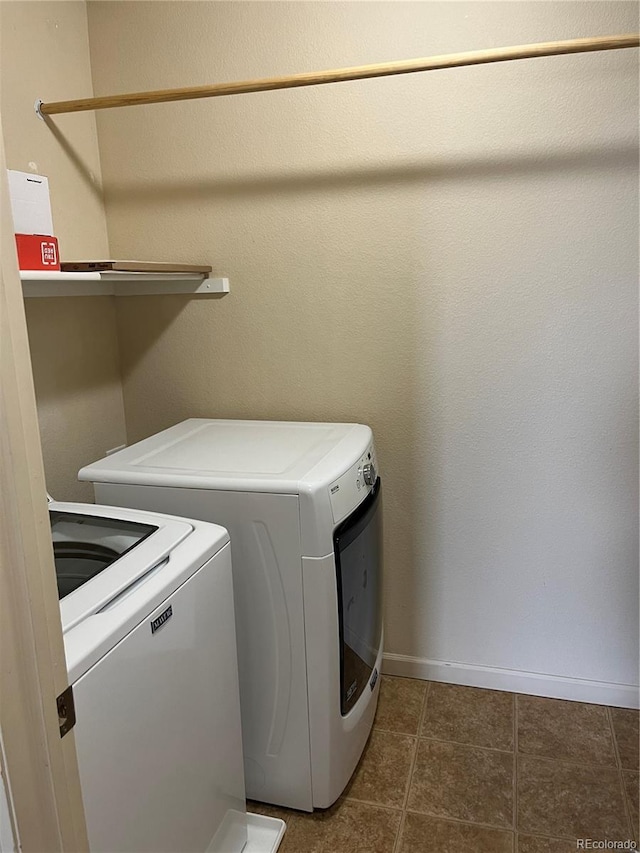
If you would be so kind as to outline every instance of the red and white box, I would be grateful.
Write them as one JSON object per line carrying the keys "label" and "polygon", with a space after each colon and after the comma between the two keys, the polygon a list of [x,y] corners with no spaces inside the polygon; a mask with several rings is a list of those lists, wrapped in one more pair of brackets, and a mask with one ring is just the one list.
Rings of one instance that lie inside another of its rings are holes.
{"label": "red and white box", "polygon": [[21,234],[16,234],[15,237],[20,270],[32,270],[45,271],[60,270],[60,265],[57,238],[45,235]]}
{"label": "red and white box", "polygon": [[53,227],[49,191],[48,179],[44,176],[7,169],[8,174],[9,192],[15,230],[19,266],[20,270],[36,270],[45,271],[60,270],[58,242],[53,233]]}

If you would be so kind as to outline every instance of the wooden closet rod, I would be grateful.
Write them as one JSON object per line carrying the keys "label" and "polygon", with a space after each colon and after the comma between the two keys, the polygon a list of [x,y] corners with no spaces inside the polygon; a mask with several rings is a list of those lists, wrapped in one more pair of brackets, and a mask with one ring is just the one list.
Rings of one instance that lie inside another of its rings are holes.
{"label": "wooden closet rod", "polygon": [[639,47],[640,43],[640,33],[549,42],[444,55],[426,58],[368,65],[272,78],[125,94],[47,103],[36,101],[36,111],[40,116],[109,108],[195,99],[309,86],[449,68],[558,55]]}

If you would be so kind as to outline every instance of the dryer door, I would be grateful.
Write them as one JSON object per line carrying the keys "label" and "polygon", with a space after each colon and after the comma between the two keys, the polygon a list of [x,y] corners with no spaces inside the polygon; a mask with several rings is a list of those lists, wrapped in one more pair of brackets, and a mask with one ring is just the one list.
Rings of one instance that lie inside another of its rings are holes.
{"label": "dryer door", "polygon": [[374,669],[382,639],[382,524],[381,483],[379,477],[374,488],[353,513],[334,532],[334,545],[337,579],[340,644],[341,712],[344,717],[355,704],[368,683],[373,687],[378,676]]}

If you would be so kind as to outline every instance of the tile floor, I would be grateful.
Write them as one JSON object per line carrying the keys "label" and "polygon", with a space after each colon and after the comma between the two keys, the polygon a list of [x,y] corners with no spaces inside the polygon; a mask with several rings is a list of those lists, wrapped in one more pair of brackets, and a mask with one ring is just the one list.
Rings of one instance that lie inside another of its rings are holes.
{"label": "tile floor", "polygon": [[308,814],[249,803],[249,809],[285,818],[288,827],[279,853],[568,853],[577,849],[577,838],[640,842],[638,831],[638,711],[625,710],[395,677],[383,676],[379,705],[372,733],[361,761],[344,795],[328,810]]}

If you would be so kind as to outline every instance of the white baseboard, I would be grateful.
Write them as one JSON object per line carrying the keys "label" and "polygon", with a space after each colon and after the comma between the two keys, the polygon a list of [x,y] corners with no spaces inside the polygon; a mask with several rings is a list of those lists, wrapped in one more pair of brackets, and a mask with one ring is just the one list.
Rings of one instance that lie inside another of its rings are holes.
{"label": "white baseboard", "polygon": [[625,684],[603,682],[490,667],[457,663],[387,653],[383,655],[382,670],[383,674],[514,692],[598,704],[630,708],[640,708],[640,691],[638,686]]}

